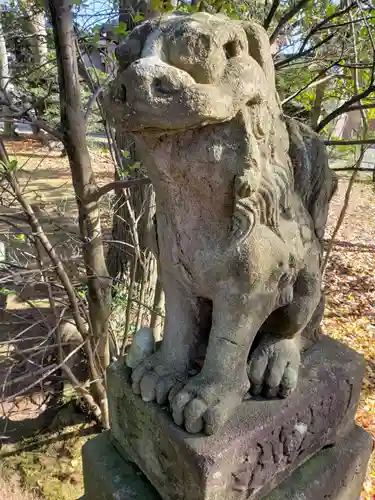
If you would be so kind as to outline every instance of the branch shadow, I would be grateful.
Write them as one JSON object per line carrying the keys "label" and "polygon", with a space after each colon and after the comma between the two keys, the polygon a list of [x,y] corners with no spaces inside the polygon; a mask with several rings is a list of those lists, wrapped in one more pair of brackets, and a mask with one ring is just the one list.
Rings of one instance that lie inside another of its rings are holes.
{"label": "branch shadow", "polygon": [[[12,422],[11,426],[2,442],[0,439],[0,455],[2,459],[16,455],[22,452],[33,451],[46,445],[63,442],[71,438],[82,437],[100,433],[101,429],[99,425],[95,424],[88,426],[88,422],[86,417],[86,423],[83,415],[78,416],[76,424],[82,424],[82,428],[67,432],[62,432],[57,435],[47,436],[50,431],[50,426],[59,410],[56,406],[52,406],[42,414],[37,419],[25,420],[21,422]],[[15,449],[1,452],[1,444],[16,444],[21,442],[22,444]],[[32,443],[23,443],[23,441],[38,436]],[[5,420],[0,418],[0,430]]]}
{"label": "branch shadow", "polygon": [[[339,253],[331,256],[328,266],[334,268],[338,276],[343,278],[341,284],[340,293],[344,294],[347,293],[348,295],[353,292],[358,292],[365,293],[372,292],[374,288],[373,276],[363,275],[359,275],[356,270],[353,270],[353,267],[349,264],[344,262]],[[326,285],[329,294],[329,280]],[[351,277],[350,281],[344,278],[350,277]]]}
{"label": "branch shadow", "polygon": [[45,153],[36,153],[32,152],[28,153],[16,152],[13,156],[19,157],[32,158],[51,159],[62,158],[61,153],[59,154],[53,154],[53,151],[49,154]]}
{"label": "branch shadow", "polygon": [[[337,247],[341,248],[346,252],[375,252],[375,244],[373,245],[369,244],[353,243],[346,241],[335,240],[333,247],[333,248],[337,250]],[[326,239],[324,241],[324,248],[325,250],[329,247],[330,240]]]}

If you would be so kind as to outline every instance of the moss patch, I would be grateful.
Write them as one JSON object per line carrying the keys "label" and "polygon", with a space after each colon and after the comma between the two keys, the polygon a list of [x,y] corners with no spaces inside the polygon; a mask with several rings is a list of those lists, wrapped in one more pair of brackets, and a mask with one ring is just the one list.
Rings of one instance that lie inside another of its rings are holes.
{"label": "moss patch", "polygon": [[27,490],[33,492],[42,498],[46,498],[50,500],[75,500],[83,495],[83,483],[81,451],[83,445],[98,429],[92,424],[79,424],[44,433],[16,444],[4,445],[1,451],[1,463],[0,474],[7,478],[18,474],[21,485]]}

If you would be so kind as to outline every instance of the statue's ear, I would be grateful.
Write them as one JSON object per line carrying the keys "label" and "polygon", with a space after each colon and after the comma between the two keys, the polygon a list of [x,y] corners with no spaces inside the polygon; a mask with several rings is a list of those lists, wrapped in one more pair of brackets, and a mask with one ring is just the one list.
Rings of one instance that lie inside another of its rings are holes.
{"label": "statue's ear", "polygon": [[256,60],[263,70],[266,76],[267,80],[275,86],[275,72],[269,40],[267,33],[258,23],[247,21],[242,23],[242,24],[247,36],[249,48],[249,54]]}
{"label": "statue's ear", "polygon": [[148,37],[155,28],[156,24],[155,20],[148,20],[135,27],[124,41],[117,48],[115,52],[119,63],[120,70],[124,70],[131,64],[140,58],[143,48]]}

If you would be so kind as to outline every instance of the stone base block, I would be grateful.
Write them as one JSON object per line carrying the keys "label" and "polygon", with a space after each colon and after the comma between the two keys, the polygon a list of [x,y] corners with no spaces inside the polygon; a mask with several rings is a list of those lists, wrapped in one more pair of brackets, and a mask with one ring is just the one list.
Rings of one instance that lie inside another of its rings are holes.
{"label": "stone base block", "polygon": [[79,500],[162,500],[156,491],[136,465],[124,459],[117,451],[113,445],[109,430],[84,443],[82,451],[84,483],[85,495]]}
{"label": "stone base block", "polygon": [[[372,447],[372,439],[362,428],[354,427],[351,433],[336,445],[322,450],[300,467],[276,489],[263,499],[266,500],[359,500],[368,462]],[[83,463],[85,486],[85,496],[80,500],[162,500],[159,495],[139,469],[134,465],[124,460],[112,444],[109,432],[105,432],[87,442],[83,449]],[[226,496],[220,496],[217,500],[226,500]]]}
{"label": "stone base block", "polygon": [[372,437],[363,429],[355,426],[348,436],[343,437],[336,445],[323,449],[294,471],[292,475],[268,495],[265,500],[360,500],[362,487],[366,475],[368,463],[374,445]]}
{"label": "stone base block", "polygon": [[324,336],[305,356],[301,369],[299,386],[292,396],[284,400],[252,400],[244,402],[235,414],[219,433],[211,436],[189,434],[174,424],[168,410],[152,403],[146,403],[132,393],[129,381],[129,373],[121,363],[113,364],[108,373],[108,378],[111,431],[120,452],[137,464],[154,486],[164,500],[257,500],[264,497],[304,462],[328,444],[334,443],[352,427],[363,375],[364,363],[362,356],[340,343]]}

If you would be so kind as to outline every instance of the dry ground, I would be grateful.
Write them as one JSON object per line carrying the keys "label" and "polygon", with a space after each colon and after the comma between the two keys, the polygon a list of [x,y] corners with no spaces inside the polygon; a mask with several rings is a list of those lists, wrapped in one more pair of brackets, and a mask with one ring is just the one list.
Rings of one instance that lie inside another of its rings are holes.
{"label": "dry ground", "polygon": [[[374,273],[375,265],[375,185],[363,180],[354,184],[346,217],[336,238],[325,278],[325,287],[327,300],[324,324],[325,333],[345,343],[365,356],[367,363],[360,404],[357,414],[357,423],[362,426],[375,437],[375,277]],[[340,213],[347,186],[347,179],[341,179],[338,192],[332,201],[327,237],[329,237]],[[362,499],[375,500],[375,457],[373,453],[362,495]]]}
{"label": "dry ground", "polygon": [[38,497],[22,488],[17,481],[6,481],[0,477],[0,498],[10,500],[38,500]]}
{"label": "dry ground", "polygon": [[[375,244],[375,190],[370,182],[358,182],[354,186],[346,219],[338,235],[327,270],[325,284],[327,295],[327,303],[324,327],[326,333],[340,340],[366,356],[367,364],[360,405],[356,421],[375,436]],[[36,145],[29,140],[8,145],[9,150],[23,166],[22,177],[30,201],[37,202],[41,210],[41,216],[60,249],[64,247],[64,241],[74,235],[77,224],[75,219],[76,209],[67,160]],[[3,460],[3,464],[8,464],[7,474],[12,473],[21,478],[22,486],[26,485],[41,498],[71,500],[82,490],[82,480],[77,452],[84,439],[80,435],[72,441],[71,433],[59,432],[50,436],[53,443],[57,439],[59,446],[42,444],[36,439],[30,450],[29,442],[21,453],[22,443],[4,448],[8,458]],[[100,185],[112,179],[113,167],[108,154],[96,150],[93,154],[93,163]],[[332,203],[327,234],[328,239],[342,206],[348,179],[343,178]],[[372,458],[362,496],[364,500],[375,499],[375,457]],[[14,420],[22,420],[24,411],[24,418],[32,420],[29,399],[14,416]],[[109,227],[110,222],[107,198],[102,203],[105,226]],[[0,206],[0,237],[8,228]],[[0,491],[0,497],[12,498],[10,493],[4,496]],[[9,307],[19,308],[19,303]],[[34,474],[36,470],[40,471],[38,476]],[[84,425],[84,434],[88,430]],[[61,452],[65,458],[61,461]],[[22,493],[22,497],[26,500],[26,495]]]}

